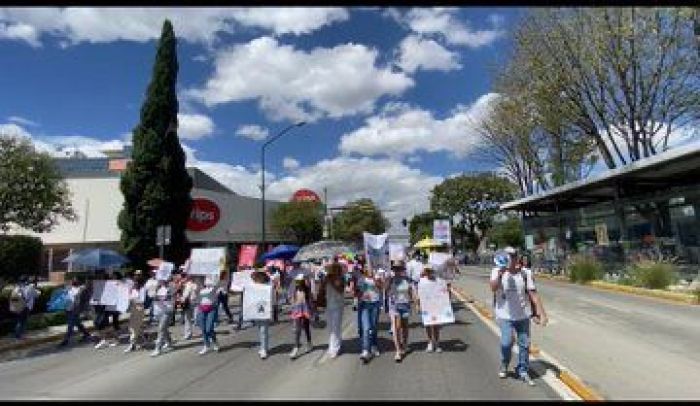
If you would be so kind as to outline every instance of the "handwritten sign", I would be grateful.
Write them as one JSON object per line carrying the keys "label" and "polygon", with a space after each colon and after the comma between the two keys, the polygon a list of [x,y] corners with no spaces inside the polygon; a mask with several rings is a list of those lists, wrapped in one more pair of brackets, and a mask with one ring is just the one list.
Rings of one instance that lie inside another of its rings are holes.
{"label": "handwritten sign", "polygon": [[162,261],[164,262],[161,262],[157,270],[156,271],[156,279],[159,280],[164,280],[166,281],[170,279],[172,272],[174,269],[174,264],[170,262]]}
{"label": "handwritten sign", "polygon": [[222,270],[225,270],[227,262],[226,247],[217,247],[215,248],[198,248],[192,249],[190,258],[189,273],[191,275],[209,275],[218,278]]}
{"label": "handwritten sign", "polygon": [[243,320],[247,321],[256,320],[270,320],[272,315],[272,287],[266,284],[252,283],[245,287],[243,297]]}
{"label": "handwritten sign", "polygon": [[244,270],[240,271],[234,272],[233,271],[231,280],[230,291],[235,292],[242,292],[248,286],[253,283],[251,277],[253,270]]}
{"label": "handwritten sign", "polygon": [[389,246],[389,256],[391,261],[401,261],[405,260],[405,247],[403,244],[395,243],[390,243]]}
{"label": "handwritten sign", "polygon": [[446,282],[438,277],[435,281],[431,281],[424,278],[418,283],[418,294],[420,302],[420,312],[424,326],[447,324],[454,323],[455,320],[453,310],[450,301]]}

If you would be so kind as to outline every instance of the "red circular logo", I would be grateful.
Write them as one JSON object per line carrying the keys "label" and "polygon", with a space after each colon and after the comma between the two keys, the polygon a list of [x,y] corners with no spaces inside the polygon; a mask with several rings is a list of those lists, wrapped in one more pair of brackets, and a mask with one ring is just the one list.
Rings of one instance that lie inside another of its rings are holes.
{"label": "red circular logo", "polygon": [[215,226],[218,222],[220,218],[220,209],[213,201],[202,198],[193,198],[190,215],[187,224],[187,228],[188,230],[200,232],[205,231]]}
{"label": "red circular logo", "polygon": [[313,191],[309,189],[300,189],[293,194],[290,201],[297,202],[305,201],[320,202],[321,200],[319,196]]}

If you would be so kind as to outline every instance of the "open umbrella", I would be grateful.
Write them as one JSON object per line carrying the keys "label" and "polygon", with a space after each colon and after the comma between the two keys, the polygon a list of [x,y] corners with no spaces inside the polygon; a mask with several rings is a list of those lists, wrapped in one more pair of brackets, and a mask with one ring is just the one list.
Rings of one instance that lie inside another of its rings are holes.
{"label": "open umbrella", "polygon": [[262,261],[270,260],[281,259],[287,260],[292,259],[295,255],[300,249],[297,245],[279,245],[270,251],[261,256]]}
{"label": "open umbrella", "polygon": [[306,261],[317,260],[325,258],[329,258],[349,252],[355,252],[356,250],[350,245],[342,241],[325,240],[310,244],[301,248],[293,258],[296,261]]}
{"label": "open umbrella", "polygon": [[440,247],[444,245],[444,244],[428,237],[425,237],[425,238],[417,242],[414,246],[414,248],[424,249],[427,248],[431,248]]}
{"label": "open umbrella", "polygon": [[97,248],[93,249],[86,249],[78,251],[70,255],[61,262],[70,262],[75,265],[93,269],[102,269],[118,267],[128,262],[127,258],[113,250],[101,248]]}

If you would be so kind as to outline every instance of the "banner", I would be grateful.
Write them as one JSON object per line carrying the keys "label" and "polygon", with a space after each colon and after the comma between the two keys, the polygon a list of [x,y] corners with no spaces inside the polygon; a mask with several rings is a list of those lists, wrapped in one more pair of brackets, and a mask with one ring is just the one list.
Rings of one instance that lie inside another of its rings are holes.
{"label": "banner", "polygon": [[257,245],[241,245],[239,252],[239,256],[238,267],[244,266],[248,266],[253,267],[255,262],[255,260],[257,253]]}
{"label": "banner", "polygon": [[242,316],[244,321],[259,320],[270,320],[272,317],[272,286],[265,284],[252,283],[245,287],[243,297]]}
{"label": "banner", "polygon": [[451,242],[450,221],[448,220],[434,220],[433,229],[433,239],[438,242],[447,244],[451,246]]}
{"label": "banner", "polygon": [[365,254],[368,266],[373,270],[381,269],[388,270],[389,268],[389,257],[388,234],[386,233],[379,235],[375,235],[365,232],[363,233]]}
{"label": "banner", "polygon": [[196,248],[192,249],[190,258],[189,273],[191,275],[210,275],[218,278],[221,271],[226,269],[227,259],[226,248],[222,247],[218,247],[216,248]]}
{"label": "banner", "polygon": [[420,302],[420,312],[424,326],[454,323],[455,320],[448,293],[446,281],[438,278],[435,282],[423,280],[418,283],[418,294]]}
{"label": "banner", "polygon": [[405,260],[405,250],[406,248],[404,244],[396,243],[390,243],[389,246],[389,256],[391,261],[394,261]]}
{"label": "banner", "polygon": [[243,292],[244,289],[253,283],[251,277],[253,270],[243,270],[241,271],[237,271],[232,273],[231,283],[229,289],[233,292]]}

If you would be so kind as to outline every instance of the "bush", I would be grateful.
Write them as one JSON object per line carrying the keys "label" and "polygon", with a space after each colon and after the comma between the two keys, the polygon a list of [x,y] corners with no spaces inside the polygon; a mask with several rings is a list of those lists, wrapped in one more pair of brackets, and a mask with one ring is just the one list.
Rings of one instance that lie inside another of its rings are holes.
{"label": "bush", "polygon": [[660,262],[648,260],[642,260],[631,266],[629,270],[629,277],[635,286],[651,289],[665,289],[677,279],[677,269],[674,264],[666,262]]}
{"label": "bush", "polygon": [[40,238],[18,235],[4,235],[0,237],[0,278],[14,282],[18,279],[20,275],[39,275],[41,272],[41,259],[42,243]]}
{"label": "bush", "polygon": [[[27,321],[26,332],[58,325],[66,324],[67,322],[64,312],[56,312],[58,313],[53,313],[31,314]],[[0,335],[6,335],[14,332],[15,325],[16,323],[14,317],[7,319],[3,319],[2,323],[0,323]]]}
{"label": "bush", "polygon": [[599,261],[594,257],[587,255],[576,255],[572,257],[567,266],[569,277],[572,282],[585,284],[593,280],[601,279],[603,276],[603,268]]}

